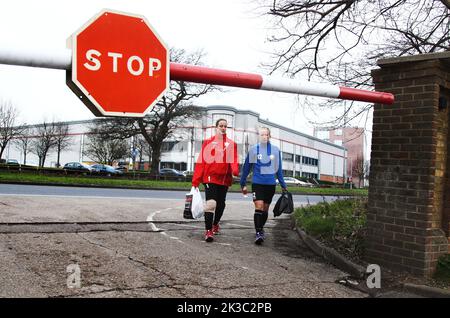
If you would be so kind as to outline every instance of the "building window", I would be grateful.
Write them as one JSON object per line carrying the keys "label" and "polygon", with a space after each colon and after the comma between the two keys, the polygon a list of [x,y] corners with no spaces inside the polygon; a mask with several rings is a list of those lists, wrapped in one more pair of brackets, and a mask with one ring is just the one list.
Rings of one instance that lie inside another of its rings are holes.
{"label": "building window", "polygon": [[342,129],[337,129],[334,131],[334,135],[337,136],[342,136]]}
{"label": "building window", "polygon": [[329,140],[330,136],[329,131],[317,131],[316,134],[317,138],[321,139],[322,140]]}
{"label": "building window", "polygon": [[318,174],[305,172],[302,172],[302,177],[309,178],[317,179],[318,178]]}
{"label": "building window", "polygon": [[282,170],[283,174],[283,176],[290,177],[294,176],[293,175],[293,171],[291,170]]}
{"label": "building window", "polygon": [[294,155],[290,153],[282,152],[282,160],[286,161],[293,162],[294,158]]}
{"label": "building window", "polygon": [[342,146],[343,144],[342,140],[335,140],[334,143],[335,144],[339,146]]}
{"label": "building window", "polygon": [[161,150],[163,152],[167,152],[172,151],[172,150],[177,143],[177,141],[166,141],[162,143]]}
{"label": "building window", "polygon": [[313,158],[304,156],[302,158],[302,164],[316,166],[318,166],[318,159]]}
{"label": "building window", "polygon": [[296,163],[300,163],[301,161],[301,156],[299,155],[295,155],[295,161]]}

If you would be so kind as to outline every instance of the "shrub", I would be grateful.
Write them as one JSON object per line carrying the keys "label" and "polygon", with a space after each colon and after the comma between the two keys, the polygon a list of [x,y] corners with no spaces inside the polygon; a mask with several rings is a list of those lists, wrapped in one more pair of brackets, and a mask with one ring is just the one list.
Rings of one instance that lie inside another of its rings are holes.
{"label": "shrub", "polygon": [[353,199],[337,200],[331,203],[325,201],[312,206],[308,206],[296,209],[295,216],[298,225],[308,233],[335,246],[339,250],[344,250],[359,257],[363,252],[363,235],[366,222],[367,198],[359,198]]}
{"label": "shrub", "polygon": [[445,283],[450,284],[450,254],[445,254],[447,255],[442,255],[438,260],[438,262],[436,270],[434,277],[436,279],[445,282]]}

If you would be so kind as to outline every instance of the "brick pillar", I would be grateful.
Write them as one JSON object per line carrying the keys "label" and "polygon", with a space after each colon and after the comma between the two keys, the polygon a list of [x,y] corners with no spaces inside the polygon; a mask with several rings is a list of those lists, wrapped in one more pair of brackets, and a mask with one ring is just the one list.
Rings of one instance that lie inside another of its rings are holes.
{"label": "brick pillar", "polygon": [[368,261],[399,271],[406,271],[416,275],[429,276],[433,274],[439,256],[449,252],[450,189],[449,174],[450,166],[449,105],[445,108],[440,108],[439,98],[447,96],[450,88],[450,52],[439,53],[380,60],[377,65],[381,68],[371,71],[376,90],[390,92],[396,96],[394,105],[375,105],[374,110],[371,162],[368,215],[367,248],[366,256]]}
{"label": "brick pillar", "polygon": [[[450,253],[450,125],[449,120],[446,124],[449,129],[447,140],[442,140],[447,146],[447,155],[446,168],[444,171],[445,183],[443,196],[444,196],[443,208],[442,219],[442,227],[447,236],[448,240],[448,253]],[[450,108],[450,90],[441,87],[439,104],[440,102],[440,107],[445,107]],[[447,111],[450,113],[450,110]],[[447,81],[448,84],[448,78]]]}

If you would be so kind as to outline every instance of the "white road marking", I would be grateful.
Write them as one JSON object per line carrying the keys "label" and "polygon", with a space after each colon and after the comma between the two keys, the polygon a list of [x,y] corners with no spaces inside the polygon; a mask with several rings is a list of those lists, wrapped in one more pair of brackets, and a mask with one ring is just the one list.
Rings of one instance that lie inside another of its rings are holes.
{"label": "white road marking", "polygon": [[153,217],[157,214],[162,212],[165,211],[172,209],[172,207],[168,208],[152,212],[151,212],[147,218],[147,222],[151,222],[153,221]]}
{"label": "white road marking", "polygon": [[174,208],[171,207],[169,208],[164,209],[156,211],[155,211],[149,214],[149,215],[147,218],[147,222],[149,222],[150,226],[151,226],[153,231],[161,231],[159,233],[176,241],[182,243],[184,243],[180,238],[172,236],[169,236],[166,232],[162,231],[153,223],[154,219],[153,219],[156,215],[160,213]]}
{"label": "white road marking", "polygon": [[227,243],[218,243],[219,245],[230,246],[233,244]]}
{"label": "white road marking", "polygon": [[227,223],[227,225],[230,225],[239,227],[248,228],[248,226],[247,225],[243,225],[231,223]]}
{"label": "white road marking", "polygon": [[254,224],[253,223],[255,222],[252,220],[241,220],[241,222],[250,223]]}
{"label": "white road marking", "polygon": [[[146,221],[150,223],[149,224],[151,227],[153,231],[160,231],[160,229],[153,223],[152,222],[155,215],[164,211],[166,211],[171,209],[173,208],[166,208],[161,210],[155,211],[149,214]],[[165,232],[160,232],[163,233]]]}
{"label": "white road marking", "polygon": [[159,231],[159,230],[155,225],[154,223],[149,223],[149,224],[151,227],[152,231],[156,231],[155,232]]}
{"label": "white road marking", "polygon": [[177,223],[178,226],[183,226],[193,228],[200,229],[204,228],[201,226],[191,225],[187,224],[183,224]]}
{"label": "white road marking", "polygon": [[33,194],[12,194],[0,193],[0,196],[11,196],[32,197],[47,197],[66,198],[64,199],[71,198],[77,198],[98,199],[119,199],[124,200],[122,199],[143,200],[154,200],[167,201],[167,200],[184,202],[184,199],[180,199],[158,198],[136,197],[118,197],[96,196],[81,196],[67,195],[63,195]]}
{"label": "white road marking", "polygon": [[176,237],[170,236],[165,232],[158,232],[161,234],[165,236],[170,238],[171,239],[175,240],[175,241],[180,243],[185,244],[180,238]]}

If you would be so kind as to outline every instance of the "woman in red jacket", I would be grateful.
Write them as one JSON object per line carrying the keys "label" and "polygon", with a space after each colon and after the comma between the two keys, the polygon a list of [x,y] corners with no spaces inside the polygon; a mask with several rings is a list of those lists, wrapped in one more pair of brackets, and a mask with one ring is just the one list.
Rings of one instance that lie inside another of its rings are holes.
{"label": "woman in red jacket", "polygon": [[215,234],[219,234],[219,223],[225,208],[225,201],[228,187],[232,185],[233,180],[232,175],[239,176],[239,170],[237,149],[237,145],[230,139],[226,136],[227,122],[224,118],[216,121],[216,135],[204,141],[202,148],[196,163],[192,180],[192,186],[198,187],[200,183],[204,183],[205,189],[206,204],[204,211],[206,233],[205,234],[205,241],[212,242]]}

